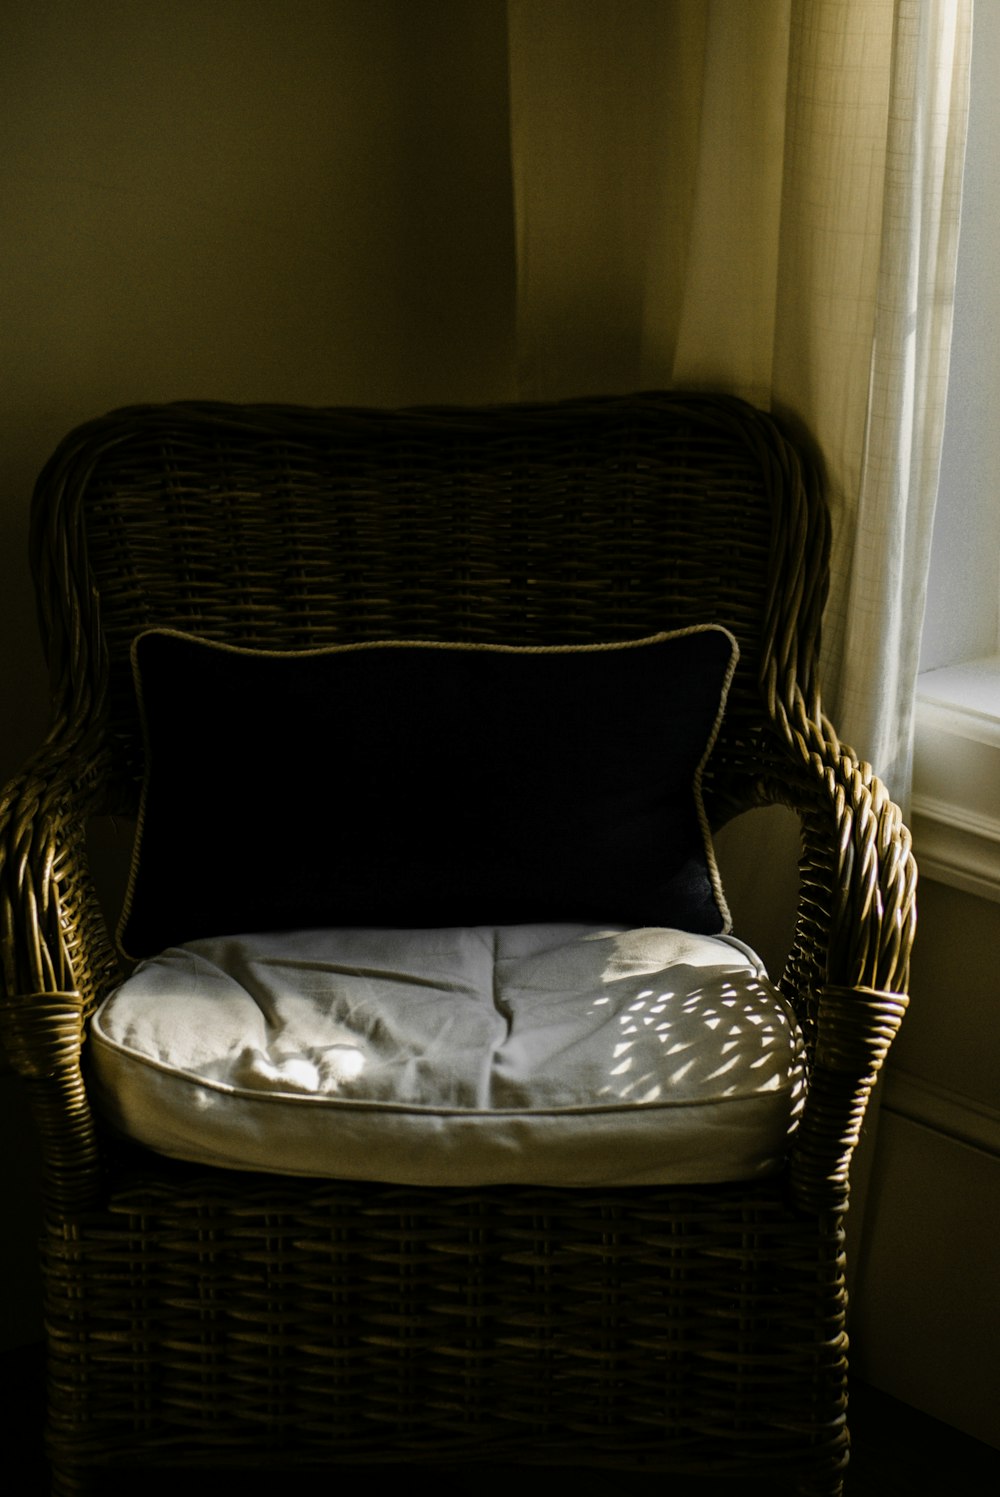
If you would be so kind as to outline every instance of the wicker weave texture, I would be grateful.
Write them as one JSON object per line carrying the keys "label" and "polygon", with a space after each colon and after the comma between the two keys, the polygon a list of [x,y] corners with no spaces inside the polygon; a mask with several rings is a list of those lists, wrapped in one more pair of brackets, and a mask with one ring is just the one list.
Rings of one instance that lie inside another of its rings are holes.
{"label": "wicker weave texture", "polygon": [[[670,1192],[406,1191],[393,1187],[286,1184],[219,1175],[122,1189],[108,1218],[80,1223],[81,1237],[50,1242],[51,1313],[60,1436],[74,1456],[195,1462],[231,1457],[284,1464],[366,1460],[578,1460],[582,1441],[592,1461],[686,1471],[835,1474],[844,1461],[842,1255],[836,1230],[818,1246],[814,1223],[792,1219],[775,1191],[734,1187]],[[90,1347],[84,1373],[78,1353],[84,1336]]]}
{"label": "wicker weave texture", "polygon": [[[893,992],[905,988],[914,895],[906,851],[892,858],[901,830],[897,814],[873,776],[839,741],[821,712],[814,675],[827,576],[828,523],[812,466],[758,413],[732,400],[670,395],[488,411],[378,412],[191,406],[142,408],[94,422],[65,442],[41,478],[34,518],[33,556],[56,699],[73,724],[99,721],[92,777],[104,810],[134,814],[142,766],[127,654],[136,631],[161,623],[241,644],[290,649],[364,638],[482,639],[531,644],[621,639],[704,622],[723,622],[740,640],[742,660],[705,786],[710,814],[717,824],[755,802],[784,799],[801,811],[809,842],[802,868],[815,896],[803,902],[803,937],[794,954],[796,992],[824,978]],[[21,973],[18,988],[48,987]]]}
{"label": "wicker weave texture", "polygon": [[[100,630],[109,652],[114,729],[138,752],[127,650],[137,631],[160,623],[243,645],[293,649],[364,639],[421,638],[535,644],[620,640],[706,621],[726,622],[742,641],[744,658],[731,721],[761,713],[756,680],[773,516],[757,453],[697,421],[664,421],[661,406],[608,403],[587,414],[575,407],[492,415],[263,412],[183,408],[144,412],[102,451],[100,427],[60,457],[42,484],[74,506],[74,516],[40,515],[34,543],[46,617],[57,665],[73,660],[73,692],[82,690],[72,636],[94,631],[88,569],[100,600]],[[89,659],[89,693],[100,693],[99,658]],[[66,575],[80,580],[64,619]],[[85,450],[88,470],[82,494],[77,469]],[[719,543],[725,536],[730,552],[720,567]],[[726,406],[715,417],[725,434]]]}
{"label": "wicker weave texture", "polygon": [[[846,1452],[842,1229],[851,1158],[874,1079],[903,1015],[915,914],[915,872],[907,829],[873,770],[841,743],[821,708],[815,669],[827,574],[828,522],[813,461],[764,415],[728,398],[658,394],[551,406],[392,412],[176,404],[118,412],[68,436],[40,477],[33,514],[32,557],[53,692],[52,734],[0,801],[1,1018],[10,1055],[29,1086],[44,1145],[48,1314],[52,1357],[51,1446],[59,1493],[84,1491],[86,1474],[106,1461],[275,1462],[502,1458],[652,1465],[680,1472],[779,1473],[813,1493],[837,1493]],[[785,1171],[768,1184],[671,1191],[427,1191],[207,1174],[140,1153],[121,1158],[91,1109],[84,1062],[87,1019],[120,970],[86,864],[88,818],[134,814],[143,762],[127,653],[137,631],[158,624],[272,650],[387,637],[547,644],[619,640],[706,622],[724,624],[738,637],[742,658],[704,788],[712,824],[772,800],[794,807],[803,830],[798,921],[782,984],[805,1029],[809,1090]]]}

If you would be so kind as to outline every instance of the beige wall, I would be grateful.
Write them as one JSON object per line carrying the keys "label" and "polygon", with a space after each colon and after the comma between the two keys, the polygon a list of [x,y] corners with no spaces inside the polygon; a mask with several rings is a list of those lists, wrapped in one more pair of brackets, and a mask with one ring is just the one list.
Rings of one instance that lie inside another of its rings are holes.
{"label": "beige wall", "polygon": [[[376,404],[505,400],[513,396],[514,272],[508,142],[505,6],[502,0],[79,0],[4,0],[0,30],[0,723],[0,782],[6,781],[42,736],[46,711],[26,559],[28,503],[34,476],[58,439],[75,424],[123,403],[185,398]],[[37,1208],[31,1187],[24,1103],[17,1080],[0,1068],[0,1201],[0,1346],[39,1334],[39,1308],[32,1260]]]}
{"label": "beige wall", "polygon": [[397,403],[510,398],[513,378],[513,263],[506,90],[505,7],[501,0],[46,0],[5,0],[0,48],[0,173],[3,207],[0,271],[0,634],[2,642],[0,773],[5,777],[36,737],[41,720],[32,619],[23,560],[28,496],[34,475],[58,438],[73,424],[121,403],[189,397],[339,403]]}
{"label": "beige wall", "polygon": [[1000,1028],[997,1023],[997,952],[1000,947],[1000,904],[926,879],[921,884],[910,1010],[890,1055],[883,1086],[876,1148],[864,1222],[863,1263],[852,1321],[853,1367],[870,1382],[987,1442],[1000,1446],[1000,1279],[996,1268],[1000,1217]]}

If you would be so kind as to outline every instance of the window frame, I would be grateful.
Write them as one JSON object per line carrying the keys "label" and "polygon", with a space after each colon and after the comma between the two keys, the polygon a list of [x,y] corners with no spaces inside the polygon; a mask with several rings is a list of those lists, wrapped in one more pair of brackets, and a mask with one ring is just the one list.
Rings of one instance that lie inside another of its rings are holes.
{"label": "window frame", "polygon": [[948,397],[940,479],[916,699],[913,787],[910,815],[918,859],[924,876],[1000,903],[1000,424],[996,420],[996,401],[1000,386],[1000,278],[995,273],[1000,241],[1000,172],[996,170],[1000,125],[1000,97],[994,85],[1000,70],[1000,4],[977,7],[972,48],[969,119]]}

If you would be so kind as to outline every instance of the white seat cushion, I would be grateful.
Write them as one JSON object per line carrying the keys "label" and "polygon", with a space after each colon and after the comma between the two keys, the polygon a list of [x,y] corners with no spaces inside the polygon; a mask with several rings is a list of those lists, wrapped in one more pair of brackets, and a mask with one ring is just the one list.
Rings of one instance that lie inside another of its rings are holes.
{"label": "white seat cushion", "polygon": [[753,951],[730,936],[705,937],[659,928],[627,929],[563,924],[414,930],[323,930],[199,940],[145,962],[101,1007],[92,1026],[93,1065],[102,1113],[126,1134],[167,1155],[239,1169],[429,1185],[516,1183],[583,1185],[712,1182],[756,1177],[780,1167],[804,1092],[801,1039],[793,1018]]}

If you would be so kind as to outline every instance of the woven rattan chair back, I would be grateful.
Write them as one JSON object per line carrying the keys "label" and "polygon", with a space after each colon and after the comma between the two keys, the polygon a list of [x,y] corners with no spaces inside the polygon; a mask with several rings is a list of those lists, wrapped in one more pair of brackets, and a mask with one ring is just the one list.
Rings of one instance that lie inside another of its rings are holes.
{"label": "woven rattan chair back", "polygon": [[702,397],[652,396],[480,411],[366,412],[196,406],[155,407],[118,413],[83,429],[53,460],[39,484],[33,548],[55,686],[66,698],[104,703],[127,809],[139,777],[139,743],[127,652],[136,632],[163,624],[237,644],[280,650],[367,639],[479,640],[531,644],[620,640],[705,622],[725,623],[740,641],[741,662],[707,787],[709,799],[749,805],[773,729],[763,710],[762,683],[788,672],[809,687],[825,581],[825,512],[802,477],[798,458],[763,417],[734,402]]}

